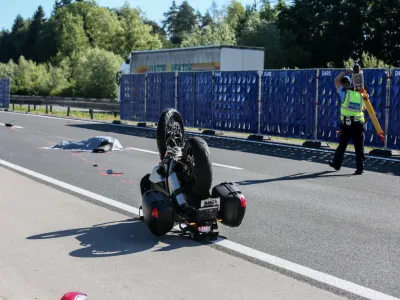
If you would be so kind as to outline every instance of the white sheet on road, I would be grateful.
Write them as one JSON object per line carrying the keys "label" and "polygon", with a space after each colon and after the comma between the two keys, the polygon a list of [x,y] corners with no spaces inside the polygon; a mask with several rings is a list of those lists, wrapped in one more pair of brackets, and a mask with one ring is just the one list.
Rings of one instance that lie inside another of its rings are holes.
{"label": "white sheet on road", "polygon": [[168,236],[159,241],[149,233],[144,223],[135,221],[123,215],[95,205],[0,167],[0,181],[3,187],[0,197],[0,242],[1,248],[0,271],[0,296],[9,299],[60,299],[62,295],[70,291],[78,291],[86,293],[90,299],[164,299],[272,299],[276,300],[283,299],[344,299],[340,297],[251,263],[177,236]]}
{"label": "white sheet on road", "polygon": [[63,141],[56,145],[55,146],[43,147],[43,149],[58,149],[78,151],[89,151],[91,152],[100,148],[110,145],[109,150],[106,151],[115,151],[122,150],[123,148],[119,140],[113,137],[107,136],[97,136],[81,141]]}

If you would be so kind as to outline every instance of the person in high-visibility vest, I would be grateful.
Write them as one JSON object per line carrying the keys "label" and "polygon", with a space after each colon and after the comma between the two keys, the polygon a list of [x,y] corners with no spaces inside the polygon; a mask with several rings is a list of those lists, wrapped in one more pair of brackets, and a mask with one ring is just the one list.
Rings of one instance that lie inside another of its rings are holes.
{"label": "person in high-visibility vest", "polygon": [[365,128],[365,122],[364,111],[366,108],[364,102],[360,93],[352,88],[350,78],[345,74],[353,73],[352,68],[339,74],[335,79],[335,85],[341,100],[341,113],[340,117],[341,121],[340,127],[339,144],[335,152],[333,159],[329,161],[329,166],[338,171],[341,168],[345,152],[350,139],[352,139],[354,144],[356,157],[356,170],[354,174],[359,175],[363,174],[364,168],[365,154],[364,150]]}

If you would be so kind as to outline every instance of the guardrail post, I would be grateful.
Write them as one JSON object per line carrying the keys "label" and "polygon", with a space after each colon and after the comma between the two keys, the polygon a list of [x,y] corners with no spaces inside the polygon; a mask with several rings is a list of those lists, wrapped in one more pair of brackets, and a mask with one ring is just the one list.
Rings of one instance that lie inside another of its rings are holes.
{"label": "guardrail post", "polygon": [[36,110],[36,103],[34,106],[34,110]]}
{"label": "guardrail post", "polygon": [[70,106],[68,106],[67,109],[67,116],[71,115],[70,114]]}
{"label": "guardrail post", "polygon": [[14,112],[15,105],[16,104],[12,103],[12,109]]}
{"label": "guardrail post", "polygon": [[319,100],[319,69],[317,69],[316,72],[316,89],[315,106],[315,119],[314,136],[314,140],[316,143],[317,139],[318,135],[317,136],[318,126],[318,118]]}
{"label": "guardrail post", "polygon": [[390,69],[388,69],[387,72],[386,92],[386,96],[385,121],[385,127],[384,132],[385,136],[384,143],[384,148],[386,151],[388,144],[388,133],[389,127],[390,107],[390,97],[391,79],[392,73]]}
{"label": "guardrail post", "polygon": [[258,97],[257,101],[258,115],[258,119],[257,124],[258,122],[258,129],[257,129],[259,136],[261,132],[261,108],[262,102],[261,104],[262,98],[262,71],[258,71]]}
{"label": "guardrail post", "polygon": [[89,112],[90,114],[90,118],[93,119],[93,109],[90,109]]}
{"label": "guardrail post", "polygon": [[212,79],[211,88],[212,86],[211,95],[211,108],[212,116],[211,120],[212,122],[211,129],[214,129],[214,77],[215,73],[216,72],[212,71]]}
{"label": "guardrail post", "polygon": [[30,104],[28,104],[28,112],[30,112]]}
{"label": "guardrail post", "polygon": [[178,107],[177,109],[178,101],[178,72],[175,72],[175,76],[174,91],[174,107],[177,111]]}
{"label": "guardrail post", "polygon": [[50,105],[50,112],[52,112],[52,105]]}
{"label": "guardrail post", "polygon": [[48,105],[46,105],[46,114],[48,114]]}
{"label": "guardrail post", "polygon": [[148,81],[148,73],[146,73],[145,76],[145,91],[144,108],[144,118],[143,122],[146,122],[147,120],[147,103]]}

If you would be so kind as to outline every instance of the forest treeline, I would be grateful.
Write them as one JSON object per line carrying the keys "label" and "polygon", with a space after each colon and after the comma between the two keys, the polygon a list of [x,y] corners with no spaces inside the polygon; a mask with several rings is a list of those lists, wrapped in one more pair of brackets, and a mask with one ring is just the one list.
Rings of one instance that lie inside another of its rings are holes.
{"label": "forest treeline", "polygon": [[132,51],[220,44],[264,47],[265,51],[265,69],[334,67],[338,68],[351,66],[354,59],[360,59],[362,67],[377,67],[400,66],[400,8],[396,2],[389,6],[387,1],[363,0],[342,1],[332,0],[295,0],[290,2],[279,0],[272,4],[268,0],[255,1],[253,5],[244,6],[239,0],[231,0],[226,6],[218,7],[213,0],[209,8],[203,15],[184,0],[179,6],[173,0],[161,24],[147,18],[140,8],[132,7],[126,2],[122,7],[109,9],[98,4],[93,0],[56,0],[49,16],[45,16],[43,7],[39,6],[30,19],[16,16],[11,30],[0,31],[0,78],[12,78],[12,94],[94,97],[115,99],[117,94],[115,75],[121,64]]}

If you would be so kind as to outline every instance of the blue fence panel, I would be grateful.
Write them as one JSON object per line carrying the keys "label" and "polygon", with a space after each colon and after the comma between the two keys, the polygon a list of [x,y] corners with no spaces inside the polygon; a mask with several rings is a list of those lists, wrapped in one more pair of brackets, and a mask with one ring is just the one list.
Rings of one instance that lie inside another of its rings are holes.
{"label": "blue fence panel", "polygon": [[[386,107],[386,99],[387,75],[385,69],[365,69],[364,72],[365,73],[364,78],[365,84],[370,101],[376,113],[376,116],[383,130],[385,125],[386,117],[385,111]],[[369,116],[367,111],[365,111],[365,116],[368,121],[367,125],[367,129],[365,133],[365,145],[373,147],[383,147],[384,145],[377,133]]]}
{"label": "blue fence panel", "polygon": [[195,114],[194,112],[195,119],[194,126],[198,128],[205,128],[212,129],[213,125],[212,121],[213,117],[212,111],[213,111],[212,101],[213,89],[213,83],[212,72],[195,72]]}
{"label": "blue fence panel", "polygon": [[282,70],[274,71],[264,70],[262,77],[262,99],[261,134],[310,139],[314,136],[315,122],[316,72],[316,70],[294,70],[288,71]]}
{"label": "blue fence panel", "polygon": [[146,122],[158,122],[159,118],[161,114],[162,90],[162,73],[148,73],[147,97],[146,110]]}
{"label": "blue fence panel", "polygon": [[[318,96],[319,94],[318,118],[318,139],[325,141],[329,141],[338,142],[337,131],[340,126],[340,107],[341,105],[340,98],[336,90],[335,83],[334,81],[336,76],[344,70],[320,69]],[[383,129],[384,128],[385,120],[386,94],[386,90],[387,76],[384,69],[364,69],[364,79],[366,88],[369,95],[371,103],[375,110],[377,118]],[[369,146],[382,147],[383,145],[374,128],[371,120],[367,124],[365,135],[365,145]],[[369,119],[368,111],[365,111],[365,116],[367,120]]]}
{"label": "blue fence panel", "polygon": [[169,108],[175,108],[175,73],[173,72],[164,72],[166,73],[162,73],[161,80],[162,85],[161,86],[162,95],[161,100],[161,113],[164,109]]}
{"label": "blue fence panel", "polygon": [[120,116],[121,120],[132,120],[132,113],[131,104],[133,96],[134,85],[133,82],[133,75],[129,74],[125,74],[127,75],[122,75],[120,79]]}
{"label": "blue fence panel", "polygon": [[216,72],[214,76],[213,111],[213,121],[214,129],[241,132],[256,133],[258,129],[258,83],[259,83],[257,71],[236,71],[232,72]]}
{"label": "blue fence panel", "polygon": [[143,121],[144,119],[145,107],[144,103],[145,95],[145,74],[127,74],[121,76],[121,93],[120,97],[121,101],[120,106],[120,110],[121,120],[138,121]]}
{"label": "blue fence panel", "polygon": [[184,125],[187,126],[194,127],[194,115],[195,111],[194,107],[195,83],[195,73],[191,72],[184,72],[182,73],[178,73],[178,90],[177,109],[180,113],[184,121]]}
{"label": "blue fence panel", "polygon": [[389,122],[389,126],[387,134],[388,134],[388,148],[396,149],[400,149],[400,69],[393,69],[392,72],[390,86],[390,99]]}
{"label": "blue fence panel", "polygon": [[0,108],[4,109],[8,109],[9,108],[10,98],[10,80],[8,79],[0,79]]}
{"label": "blue fence panel", "polygon": [[338,142],[337,131],[340,126],[340,107],[341,105],[340,98],[336,90],[335,83],[334,81],[337,75],[339,75],[344,70],[320,69],[319,73],[318,96],[318,122],[317,126],[318,130],[317,139],[328,142]]}

